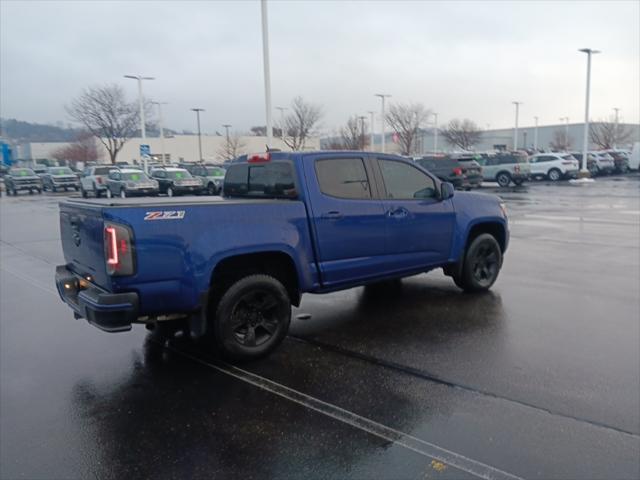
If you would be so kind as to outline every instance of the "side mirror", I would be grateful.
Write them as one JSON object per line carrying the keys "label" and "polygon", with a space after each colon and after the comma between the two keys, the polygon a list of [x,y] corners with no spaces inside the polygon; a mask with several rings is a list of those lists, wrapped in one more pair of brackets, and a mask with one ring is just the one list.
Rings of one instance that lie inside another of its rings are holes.
{"label": "side mirror", "polygon": [[450,198],[454,196],[455,189],[454,188],[453,184],[447,182],[443,182],[441,185],[441,200],[445,200]]}

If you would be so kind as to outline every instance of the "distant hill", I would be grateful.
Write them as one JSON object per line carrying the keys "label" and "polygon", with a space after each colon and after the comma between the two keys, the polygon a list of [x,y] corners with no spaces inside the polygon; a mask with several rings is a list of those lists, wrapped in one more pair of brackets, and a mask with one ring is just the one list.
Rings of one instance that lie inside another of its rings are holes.
{"label": "distant hill", "polygon": [[[60,125],[51,125],[34,123],[12,119],[4,119],[0,118],[0,136],[15,144],[31,142],[69,142],[74,141],[83,130],[79,128],[67,127],[62,126],[62,122],[58,122]],[[146,132],[148,137],[159,137],[159,129],[153,125],[149,125]],[[165,128],[165,135],[175,135],[179,132]],[[133,136],[140,136],[139,131]]]}

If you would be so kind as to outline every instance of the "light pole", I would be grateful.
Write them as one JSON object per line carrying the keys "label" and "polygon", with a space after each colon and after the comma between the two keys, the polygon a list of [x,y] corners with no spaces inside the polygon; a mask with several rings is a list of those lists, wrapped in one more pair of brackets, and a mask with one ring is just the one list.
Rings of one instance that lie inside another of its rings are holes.
{"label": "light pole", "polygon": [[370,151],[374,151],[374,118],[375,112],[373,111],[367,111],[370,115],[371,120],[370,121]]}
{"label": "light pole", "polygon": [[280,121],[281,135],[281,139],[284,143],[284,111],[287,110],[287,107],[274,107],[280,111]]}
{"label": "light pole", "polygon": [[226,143],[227,156],[229,154],[230,146],[229,128],[233,125],[229,124],[224,124],[222,125],[225,129]]}
{"label": "light pole", "polygon": [[433,113],[434,117],[434,154],[437,153],[438,130],[438,114],[439,113],[435,112]]}
{"label": "light pole", "polygon": [[[146,138],[145,118],[144,111],[144,103],[142,87],[142,80],[154,80],[156,77],[146,77],[138,75],[124,75],[124,78],[134,79],[138,81],[139,103],[140,114],[141,132],[141,141],[140,145],[145,144]],[[140,153],[140,159],[143,164],[144,171],[148,174],[148,158],[146,154],[144,157]]]}
{"label": "light pole", "polygon": [[358,116],[359,120],[360,118],[361,128],[361,137],[360,142],[361,148],[364,152],[365,143],[365,139],[364,122],[366,118],[366,116]]}
{"label": "light pole", "polygon": [[193,108],[190,110],[196,112],[197,120],[198,135],[199,155],[199,159],[202,163],[203,159],[202,152],[201,139],[201,135],[200,116],[200,112],[206,111],[204,109],[200,108]]}
{"label": "light pole", "polygon": [[535,125],[534,128],[534,151],[536,151],[537,153],[538,147],[538,122],[539,118],[538,116],[534,116]]}
{"label": "light pole", "polygon": [[165,140],[164,135],[163,122],[162,105],[166,105],[168,102],[162,102],[152,101],[151,103],[158,106],[159,116],[159,122],[161,142],[162,160],[162,164],[165,164]]}
{"label": "light pole", "polygon": [[392,96],[388,94],[373,94],[381,99],[381,137],[382,135],[381,142],[381,153],[385,153],[385,99]]}
{"label": "light pole", "polygon": [[560,117],[559,120],[563,122],[565,122],[565,137],[564,141],[565,145],[565,149],[568,150],[570,145],[569,144],[569,117]]}
{"label": "light pole", "polygon": [[268,25],[267,4],[267,0],[261,0],[262,37],[263,49],[264,82],[265,86],[266,125],[267,143],[267,147],[270,148],[272,143],[273,130],[272,119],[271,94],[270,75],[269,53],[268,36]]}
{"label": "light pole", "polygon": [[513,147],[514,151],[517,151],[518,147],[518,126],[519,110],[519,106],[523,103],[516,101],[511,102],[515,105],[515,123],[514,134]]}
{"label": "light pole", "polygon": [[617,150],[617,142],[619,127],[618,129],[619,123],[619,112],[620,108],[614,107],[613,109],[615,112],[615,125],[613,143],[613,148]]}
{"label": "light pole", "polygon": [[589,178],[590,174],[587,168],[588,142],[589,128],[589,108],[590,94],[591,60],[592,54],[600,53],[599,51],[586,48],[582,49],[579,49],[579,51],[587,54],[587,74],[586,89],[585,112],[585,120],[584,124],[582,158],[580,176],[582,178]]}

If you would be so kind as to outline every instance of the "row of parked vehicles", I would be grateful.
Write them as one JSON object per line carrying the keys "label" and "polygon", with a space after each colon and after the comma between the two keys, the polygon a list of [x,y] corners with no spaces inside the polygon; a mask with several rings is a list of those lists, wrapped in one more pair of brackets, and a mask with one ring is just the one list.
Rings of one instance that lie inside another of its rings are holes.
{"label": "row of parked vehicles", "polygon": [[[456,189],[468,190],[479,187],[483,181],[497,182],[500,187],[507,187],[513,184],[517,186],[529,180],[549,180],[554,182],[577,177],[582,159],[582,153],[574,152],[530,153],[520,151],[512,152],[445,154],[436,154],[413,158],[414,161],[443,180],[453,184]],[[631,152],[623,150],[588,151],[587,168],[593,176],[628,172],[631,168],[638,169],[638,164],[631,159]]]}

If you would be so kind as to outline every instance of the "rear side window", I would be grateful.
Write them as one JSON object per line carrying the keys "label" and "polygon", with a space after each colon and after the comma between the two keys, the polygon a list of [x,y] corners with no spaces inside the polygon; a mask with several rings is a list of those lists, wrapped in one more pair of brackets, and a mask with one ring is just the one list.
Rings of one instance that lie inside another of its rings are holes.
{"label": "rear side window", "polygon": [[370,199],[372,195],[369,181],[363,160],[356,158],[350,159],[329,159],[317,160],[315,163],[315,168],[321,192],[324,194],[334,197],[348,199]]}
{"label": "rear side window", "polygon": [[292,167],[289,162],[269,162],[262,164],[251,164],[245,163],[232,165],[227,171],[224,183],[224,195],[235,197],[241,196],[252,197],[279,198],[293,198],[297,197]]}

